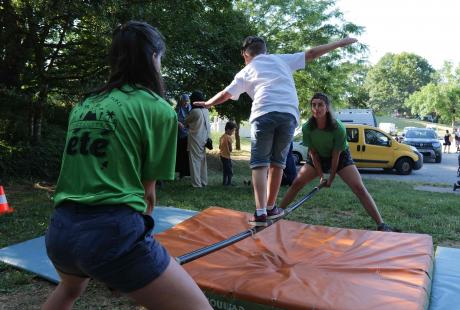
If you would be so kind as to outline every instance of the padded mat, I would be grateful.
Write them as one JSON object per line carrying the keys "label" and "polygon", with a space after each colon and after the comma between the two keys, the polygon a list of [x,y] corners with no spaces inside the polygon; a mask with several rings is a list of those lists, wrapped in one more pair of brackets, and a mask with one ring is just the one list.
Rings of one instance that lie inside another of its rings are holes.
{"label": "padded mat", "polygon": [[[393,310],[428,309],[433,255],[432,239],[430,235],[398,233],[389,233],[308,225],[296,222],[282,220],[253,236],[184,265],[186,269],[206,293],[213,295],[219,294],[230,300],[243,300],[271,307],[286,309],[384,309]],[[178,256],[225,239],[248,229],[250,214],[222,208],[212,207],[164,232],[156,236],[173,256]]]}
{"label": "padded mat", "polygon": [[[44,236],[43,236],[0,249],[0,261],[18,268],[29,271],[38,275],[43,278],[55,283],[59,283],[59,277],[54,267],[48,257],[46,253]],[[159,233],[172,227],[191,217],[197,213],[197,211],[187,210],[170,207],[155,207],[153,216],[155,221],[154,233]]]}
{"label": "padded mat", "polygon": [[443,247],[438,246],[436,250],[435,259],[435,263],[433,284],[431,296],[430,310],[445,310],[460,309],[460,249]]}

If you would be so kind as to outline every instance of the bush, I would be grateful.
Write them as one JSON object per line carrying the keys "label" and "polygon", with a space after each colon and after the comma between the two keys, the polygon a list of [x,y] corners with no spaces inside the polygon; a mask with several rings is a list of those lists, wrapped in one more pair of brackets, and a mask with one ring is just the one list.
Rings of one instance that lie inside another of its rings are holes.
{"label": "bush", "polygon": [[5,181],[11,178],[36,178],[49,181],[55,181],[59,174],[61,158],[65,142],[65,130],[54,127],[44,132],[41,145],[33,146],[26,142],[19,142],[14,146],[4,143],[0,144],[0,179]]}
{"label": "bush", "polygon": [[67,126],[69,107],[53,105],[47,108],[47,112],[43,121],[42,140],[38,146],[30,145],[28,112],[31,98],[24,94],[11,90],[0,88],[0,181],[6,182],[8,179],[21,178],[35,178],[43,180],[52,181],[56,180],[59,174],[61,158],[65,142],[65,129]]}

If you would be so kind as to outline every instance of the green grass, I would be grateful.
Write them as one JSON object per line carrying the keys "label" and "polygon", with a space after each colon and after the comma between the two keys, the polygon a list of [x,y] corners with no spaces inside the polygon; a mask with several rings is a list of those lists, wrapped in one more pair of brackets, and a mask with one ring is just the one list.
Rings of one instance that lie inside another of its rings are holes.
{"label": "green grass", "polygon": [[[414,184],[402,182],[373,180],[366,179],[365,183],[369,191],[373,196],[384,219],[387,223],[410,233],[420,233],[432,235],[435,245],[460,247],[460,212],[458,196],[451,194],[425,192],[413,190]],[[238,186],[230,187],[221,187],[221,164],[218,158],[218,143],[208,158],[209,186],[205,188],[192,188],[188,178],[177,181],[166,181],[158,191],[158,204],[199,211],[211,206],[219,206],[253,213],[254,201],[252,187],[244,185],[242,181],[250,179],[250,171],[248,167],[248,141],[242,140],[243,150],[234,152],[234,181]],[[0,248],[44,235],[52,210],[52,205],[47,193],[32,188],[32,184],[27,182],[16,182],[5,186],[8,202],[16,210],[12,214],[0,216]],[[375,224],[361,206],[356,198],[343,182],[338,177],[330,189],[323,189],[291,215],[289,219],[310,224],[359,229],[375,229]],[[33,304],[35,309],[44,301],[54,286],[30,274],[0,263],[0,304],[5,303],[7,308],[22,309],[24,304]],[[112,299],[104,286],[92,281],[87,293],[80,298],[74,309],[86,309],[98,305],[98,309],[133,309],[133,305],[126,299]],[[315,181],[302,190],[301,195],[311,190],[317,181]],[[282,187],[280,197],[284,195],[286,188]]]}

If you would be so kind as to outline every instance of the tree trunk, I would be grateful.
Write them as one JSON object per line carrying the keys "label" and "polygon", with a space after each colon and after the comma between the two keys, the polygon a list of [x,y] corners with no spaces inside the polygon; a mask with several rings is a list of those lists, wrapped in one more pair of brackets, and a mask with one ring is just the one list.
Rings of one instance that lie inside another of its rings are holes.
{"label": "tree trunk", "polygon": [[32,145],[36,145],[40,144],[42,135],[42,131],[43,115],[47,100],[48,92],[48,84],[43,84],[39,93],[37,101],[33,106],[34,108],[32,112],[33,113],[32,130],[33,130],[32,135]]}
{"label": "tree trunk", "polygon": [[241,144],[239,131],[240,127],[240,120],[238,119],[235,120],[236,125],[235,136],[235,149],[237,150],[241,150]]}

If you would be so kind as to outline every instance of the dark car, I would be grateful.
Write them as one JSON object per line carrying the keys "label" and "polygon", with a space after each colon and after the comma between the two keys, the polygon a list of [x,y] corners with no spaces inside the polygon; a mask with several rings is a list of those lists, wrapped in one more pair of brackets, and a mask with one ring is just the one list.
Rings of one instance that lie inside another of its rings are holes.
{"label": "dark car", "polygon": [[409,128],[405,134],[403,143],[413,146],[421,153],[423,154],[425,159],[433,159],[436,163],[440,163],[442,159],[442,145],[438,139],[437,134],[434,130],[430,129],[420,128]]}

